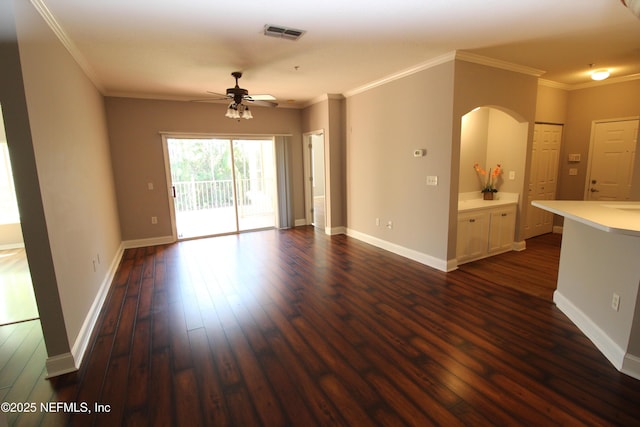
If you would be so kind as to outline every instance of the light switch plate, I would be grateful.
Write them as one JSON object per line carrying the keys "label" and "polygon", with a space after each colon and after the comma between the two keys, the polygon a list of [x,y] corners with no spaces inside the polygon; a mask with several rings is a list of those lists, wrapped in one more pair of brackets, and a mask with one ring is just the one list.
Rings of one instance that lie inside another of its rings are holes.
{"label": "light switch plate", "polygon": [[570,168],[569,170],[569,174],[570,176],[574,176],[578,175],[578,169],[576,168]]}
{"label": "light switch plate", "polygon": [[436,176],[427,176],[426,183],[429,186],[437,186],[438,184],[438,177]]}

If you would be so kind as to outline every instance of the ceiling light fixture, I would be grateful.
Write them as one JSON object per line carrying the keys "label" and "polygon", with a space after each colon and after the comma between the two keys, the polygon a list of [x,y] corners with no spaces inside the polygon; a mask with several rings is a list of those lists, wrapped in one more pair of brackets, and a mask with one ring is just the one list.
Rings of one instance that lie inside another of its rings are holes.
{"label": "ceiling light fixture", "polygon": [[636,17],[640,19],[640,0],[621,0],[622,4],[628,8]]}
{"label": "ceiling light fixture", "polygon": [[591,78],[596,81],[599,81],[604,80],[610,76],[610,71],[607,69],[597,69],[599,70],[594,70],[591,74]]}
{"label": "ceiling light fixture", "polygon": [[226,112],[225,117],[233,119],[238,119],[242,118],[248,120],[253,118],[252,114],[248,107],[242,103],[231,102],[233,103],[230,103]]}

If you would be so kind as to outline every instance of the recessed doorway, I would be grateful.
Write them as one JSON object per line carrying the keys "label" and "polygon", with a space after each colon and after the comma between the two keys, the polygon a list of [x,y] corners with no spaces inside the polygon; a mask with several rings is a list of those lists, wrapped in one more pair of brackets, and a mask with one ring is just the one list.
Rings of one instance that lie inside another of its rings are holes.
{"label": "recessed doorway", "polygon": [[0,325],[4,325],[37,319],[39,316],[25,250],[21,227],[19,209],[15,191],[7,138],[4,129],[4,122],[1,107],[0,110]]}

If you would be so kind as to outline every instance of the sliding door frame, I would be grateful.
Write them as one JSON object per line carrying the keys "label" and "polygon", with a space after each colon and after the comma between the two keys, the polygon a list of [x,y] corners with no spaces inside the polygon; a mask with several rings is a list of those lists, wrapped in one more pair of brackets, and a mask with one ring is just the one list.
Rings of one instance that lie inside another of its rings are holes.
{"label": "sliding door frame", "polygon": [[[272,139],[274,148],[276,191],[275,216],[275,227],[279,229],[281,191],[285,193],[285,200],[287,204],[291,203],[289,192],[284,187],[284,183],[280,182],[281,172],[289,167],[286,163],[286,158],[281,162],[275,152],[277,149],[276,141],[278,137],[289,137],[292,135],[270,134],[251,134],[203,133],[173,132],[161,131],[162,146],[165,172],[165,185],[168,204],[173,241],[183,240],[178,238],[178,234],[176,217],[176,213],[172,187],[171,169],[168,145],[168,139],[227,139],[231,141],[238,140],[257,140]],[[236,221],[236,231],[228,234],[235,234],[243,231],[238,231],[238,212],[237,201],[235,201]],[[235,184],[235,166],[233,170]],[[233,148],[231,153],[233,161]]]}

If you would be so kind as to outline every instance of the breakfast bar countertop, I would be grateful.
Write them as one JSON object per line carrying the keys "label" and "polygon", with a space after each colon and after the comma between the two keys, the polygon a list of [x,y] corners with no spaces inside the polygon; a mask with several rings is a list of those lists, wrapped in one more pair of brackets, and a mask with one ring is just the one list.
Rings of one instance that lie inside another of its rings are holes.
{"label": "breakfast bar countertop", "polygon": [[606,232],[636,236],[640,237],[640,202],[636,201],[574,201],[552,200],[535,200],[531,202],[532,205],[548,211],[582,223]]}

